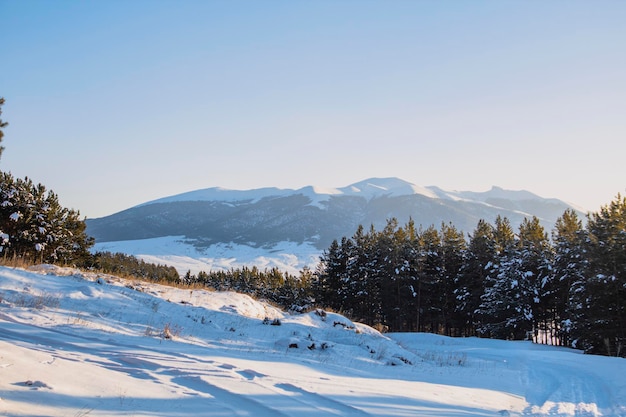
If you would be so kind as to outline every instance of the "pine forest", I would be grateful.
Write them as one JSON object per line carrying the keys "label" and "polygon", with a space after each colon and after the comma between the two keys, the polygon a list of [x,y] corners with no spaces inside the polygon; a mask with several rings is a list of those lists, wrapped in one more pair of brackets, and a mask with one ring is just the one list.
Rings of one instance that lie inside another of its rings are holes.
{"label": "pine forest", "polygon": [[332,309],[383,331],[404,332],[429,332],[452,336],[470,336],[533,341],[540,343],[575,347],[585,352],[626,357],[626,199],[618,195],[615,200],[583,220],[572,210],[565,211],[549,235],[536,217],[524,220],[516,231],[506,217],[498,217],[493,225],[481,219],[472,233],[467,236],[451,224],[421,228],[411,221],[403,225],[390,218],[382,231],[359,226],[353,236],[334,241],[322,255],[315,271],[303,270],[298,277],[273,269],[260,272],[256,267],[185,275],[182,279],[189,283],[199,283],[220,290],[240,291],[275,302],[283,307],[298,310],[314,307]]}

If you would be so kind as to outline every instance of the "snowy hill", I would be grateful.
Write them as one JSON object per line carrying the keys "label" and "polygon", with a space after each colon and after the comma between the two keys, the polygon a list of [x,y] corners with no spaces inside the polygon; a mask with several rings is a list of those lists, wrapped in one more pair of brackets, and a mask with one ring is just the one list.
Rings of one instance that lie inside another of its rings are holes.
{"label": "snowy hill", "polygon": [[382,229],[389,218],[396,217],[402,225],[412,218],[417,225],[430,226],[451,223],[464,232],[471,233],[481,218],[493,222],[498,215],[506,216],[515,228],[527,217],[537,216],[547,230],[551,230],[557,218],[571,206],[559,200],[542,198],[526,191],[509,191],[495,187],[483,193],[447,191],[434,187],[422,187],[397,178],[372,178],[340,188],[326,189],[310,186],[295,190],[268,188],[244,191],[210,188],[158,199],[103,218],[87,220],[87,232],[96,238],[95,250],[128,253],[149,261],[175,266],[180,272],[219,269],[241,266],[277,267],[295,274],[305,266],[314,267],[322,251],[328,248],[333,239],[353,235],[359,225]]}
{"label": "snowy hill", "polygon": [[383,334],[333,313],[318,311],[294,316],[243,295],[173,288],[49,266],[39,266],[30,271],[0,267],[0,416],[109,416],[124,415],[177,416],[360,416],[626,416],[626,360],[586,355],[569,349],[514,342],[470,338],[454,339],[428,334]]}

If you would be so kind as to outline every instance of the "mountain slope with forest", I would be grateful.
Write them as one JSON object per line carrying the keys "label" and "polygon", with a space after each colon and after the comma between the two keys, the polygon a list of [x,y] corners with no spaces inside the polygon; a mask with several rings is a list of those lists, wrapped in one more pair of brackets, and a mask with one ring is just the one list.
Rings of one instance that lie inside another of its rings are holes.
{"label": "mountain slope with forest", "polygon": [[87,231],[98,243],[175,236],[184,236],[199,247],[220,243],[234,243],[260,247],[284,241],[301,243],[308,242],[323,250],[335,239],[352,234],[358,225],[382,227],[388,218],[395,217],[402,223],[412,218],[416,224],[426,226],[451,223],[461,230],[471,231],[480,219],[494,220],[497,215],[508,217],[513,225],[518,225],[526,217],[537,216],[548,229],[570,205],[557,199],[546,199],[525,191],[508,191],[495,187],[484,193],[444,191],[436,187],[420,187],[396,178],[367,180],[337,189],[322,189],[310,186],[295,190],[272,188],[243,191],[210,188],[159,199],[99,219],[87,219]]}
{"label": "mountain slope with forest", "polygon": [[397,178],[372,178],[340,188],[326,189],[310,186],[295,190],[274,188],[265,188],[242,191],[216,187],[184,193],[151,201],[105,217],[86,220],[88,234],[96,238],[96,249],[122,252],[140,256],[151,261],[163,261],[183,269],[204,270],[241,265],[243,259],[258,266],[296,270],[306,265],[311,266],[334,239],[352,235],[359,225],[381,229],[389,218],[396,218],[402,224],[410,219],[424,227],[449,223],[469,234],[481,218],[491,222],[498,216],[507,217],[515,228],[527,217],[537,216],[548,231],[552,228],[556,219],[572,206],[560,200],[543,198],[526,191],[511,191],[496,187],[486,192],[446,191],[436,187],[422,187]]}

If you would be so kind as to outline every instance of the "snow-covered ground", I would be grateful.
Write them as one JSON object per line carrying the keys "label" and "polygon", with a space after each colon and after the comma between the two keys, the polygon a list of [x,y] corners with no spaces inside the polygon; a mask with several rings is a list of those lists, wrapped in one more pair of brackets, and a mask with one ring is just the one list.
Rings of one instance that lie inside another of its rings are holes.
{"label": "snow-covered ground", "polygon": [[33,271],[0,267],[0,416],[272,416],[519,416],[626,416],[626,359],[585,355],[573,350],[521,342],[510,342],[470,338],[454,339],[428,334],[382,334],[337,314],[318,311],[294,316],[243,295],[173,288],[42,265]]}
{"label": "snow-covered ground", "polygon": [[117,252],[135,256],[147,262],[172,266],[183,276],[188,270],[195,274],[201,271],[205,272],[255,266],[262,270],[275,267],[296,276],[305,266],[314,269],[318,262],[322,251],[308,243],[280,242],[271,247],[257,247],[232,243],[228,244],[219,243],[203,248],[194,247],[184,236],[167,236],[158,238],[98,243],[93,247],[93,251],[100,251]]}

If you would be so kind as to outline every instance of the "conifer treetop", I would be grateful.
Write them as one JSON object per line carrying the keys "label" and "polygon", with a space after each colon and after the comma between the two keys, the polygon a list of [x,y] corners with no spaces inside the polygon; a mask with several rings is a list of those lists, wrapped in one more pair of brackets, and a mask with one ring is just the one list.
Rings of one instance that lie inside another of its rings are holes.
{"label": "conifer treetop", "polygon": [[[3,138],[4,135],[3,128],[7,126],[8,124],[7,122],[3,122],[1,118],[0,119],[0,158],[1,158],[4,147],[2,146],[1,145]],[[2,105],[4,105],[5,101],[4,97],[0,97],[0,117],[2,113]]]}

